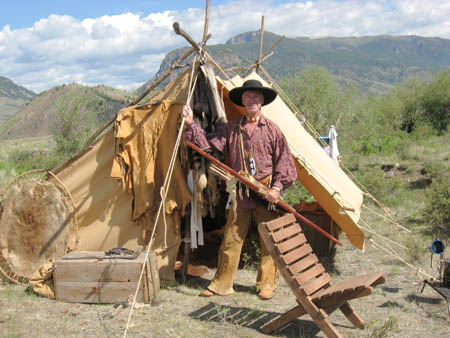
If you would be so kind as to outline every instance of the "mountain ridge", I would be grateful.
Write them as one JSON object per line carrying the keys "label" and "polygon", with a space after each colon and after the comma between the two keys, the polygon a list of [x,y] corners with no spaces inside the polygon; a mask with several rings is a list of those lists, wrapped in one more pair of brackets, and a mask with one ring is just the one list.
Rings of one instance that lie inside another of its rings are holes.
{"label": "mountain ridge", "polygon": [[[274,55],[264,62],[264,67],[275,80],[291,75],[313,66],[322,66],[328,69],[333,76],[342,81],[345,79],[360,86],[363,91],[380,93],[390,89],[395,85],[406,80],[414,75],[423,77],[430,73],[434,73],[450,66],[450,40],[442,38],[432,38],[416,36],[397,36],[382,35],[378,36],[309,38],[305,37],[285,37],[274,50]],[[250,66],[258,59],[260,31],[253,31],[240,34],[230,38],[225,44],[207,46],[209,54],[225,69],[240,66]],[[138,92],[142,92],[163,75],[170,67],[188,48],[184,47],[167,53],[165,58],[162,62],[159,70],[152,79],[138,89]],[[264,33],[264,50],[270,47],[282,37],[269,31]],[[178,75],[180,71],[175,71],[163,84],[167,83]],[[186,62],[192,60],[192,55]]]}
{"label": "mountain ridge", "polygon": [[[274,55],[264,62],[264,67],[276,81],[287,76],[291,76],[310,67],[323,66],[340,82],[357,85],[362,91],[382,93],[413,76],[424,78],[441,70],[450,68],[450,40],[442,38],[429,38],[417,36],[395,36],[384,35],[380,36],[310,38],[306,37],[285,37],[273,51]],[[102,109],[105,118],[114,116],[118,110],[130,102],[150,85],[159,79],[186,51],[189,47],[184,47],[168,52],[155,76],[132,94],[103,85],[90,87],[72,84],[56,86],[38,95],[4,77],[0,77],[0,138],[11,138],[50,135],[50,122],[55,120],[57,109],[56,102],[64,95],[78,96],[86,102],[88,108]],[[260,31],[252,31],[239,34],[229,39],[223,44],[207,46],[208,52],[225,70],[234,67],[246,67],[255,63],[258,57]],[[281,36],[271,32],[265,31],[263,52],[280,40]],[[174,71],[159,87],[163,86],[178,76],[182,68]],[[183,64],[187,65],[194,59],[192,54]],[[230,77],[236,74],[231,72]]]}
{"label": "mountain ridge", "polygon": [[104,85],[100,85],[93,87],[83,86],[75,84],[67,84],[54,87],[39,94],[33,101],[17,112],[10,118],[0,125],[0,139],[5,139],[29,137],[35,137],[51,135],[52,124],[56,121],[60,102],[63,100],[69,104],[69,109],[77,100],[80,104],[82,113],[94,113],[99,116],[99,123],[109,120],[123,107],[134,99],[135,95],[113,88]]}
{"label": "mountain ridge", "polygon": [[5,77],[0,76],[0,123],[13,116],[15,112],[19,110],[34,99],[38,95],[24,87],[18,85],[11,80]]}

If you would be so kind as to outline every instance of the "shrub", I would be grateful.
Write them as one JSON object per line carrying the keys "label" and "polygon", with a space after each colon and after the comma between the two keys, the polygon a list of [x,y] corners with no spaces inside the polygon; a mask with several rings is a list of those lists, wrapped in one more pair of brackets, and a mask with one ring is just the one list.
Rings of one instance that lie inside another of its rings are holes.
{"label": "shrub", "polygon": [[440,171],[440,174],[435,176],[430,186],[427,191],[427,205],[425,211],[426,218],[431,224],[433,232],[447,239],[450,239],[450,174],[448,170]]}
{"label": "shrub", "polygon": [[55,151],[59,155],[65,157],[69,157],[74,154],[82,148],[94,130],[97,119],[97,113],[86,110],[86,103],[81,100],[68,95],[58,101],[58,117],[52,127],[52,132],[56,145]]}
{"label": "shrub", "polygon": [[391,205],[399,204],[400,200],[398,197],[399,194],[402,190],[402,183],[400,179],[395,177],[391,177],[387,176],[381,168],[376,168],[366,167],[358,170],[355,174],[358,180],[364,188],[372,194],[375,198],[383,203]]}
{"label": "shrub", "polygon": [[34,151],[22,149],[23,150],[16,150],[9,152],[6,161],[2,163],[1,167],[6,169],[7,168],[14,168],[15,173],[19,174],[36,169],[51,169],[57,165],[60,159],[59,157],[54,154],[48,152],[40,151]]}
{"label": "shrub", "polygon": [[424,117],[433,128],[441,135],[447,131],[450,120],[450,70],[448,70],[439,74],[439,75],[436,81],[431,83],[425,88],[421,101],[421,108],[422,108]]}
{"label": "shrub", "polygon": [[285,90],[286,94],[291,98],[298,109],[302,112],[317,131],[323,135],[327,134],[331,125],[338,125],[341,120],[351,115],[357,97],[355,87],[340,85],[324,67],[311,67],[291,77],[285,77],[280,82],[281,87]]}
{"label": "shrub", "polygon": [[286,190],[283,194],[283,198],[286,202],[287,203],[291,205],[295,205],[301,203],[302,201],[311,202],[315,201],[314,197],[311,195],[301,183],[297,181],[293,186]]}

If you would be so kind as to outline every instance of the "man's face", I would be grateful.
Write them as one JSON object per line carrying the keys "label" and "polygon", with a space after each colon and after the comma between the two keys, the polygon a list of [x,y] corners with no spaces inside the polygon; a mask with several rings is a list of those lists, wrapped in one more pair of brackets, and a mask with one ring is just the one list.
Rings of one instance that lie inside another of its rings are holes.
{"label": "man's face", "polygon": [[259,112],[264,102],[264,98],[263,94],[259,91],[255,90],[248,90],[250,91],[245,91],[242,96],[242,102],[245,107],[248,114],[253,115]]}

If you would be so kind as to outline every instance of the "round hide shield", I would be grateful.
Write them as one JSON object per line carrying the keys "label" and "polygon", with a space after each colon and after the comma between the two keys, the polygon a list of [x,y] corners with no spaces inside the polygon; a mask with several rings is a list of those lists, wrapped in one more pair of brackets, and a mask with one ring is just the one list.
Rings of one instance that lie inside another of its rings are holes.
{"label": "round hide shield", "polygon": [[0,252],[15,274],[29,278],[43,265],[65,254],[67,248],[72,226],[73,208],[66,197],[62,189],[54,184],[46,181],[35,179],[30,179],[17,184],[11,190],[5,203],[0,223]]}

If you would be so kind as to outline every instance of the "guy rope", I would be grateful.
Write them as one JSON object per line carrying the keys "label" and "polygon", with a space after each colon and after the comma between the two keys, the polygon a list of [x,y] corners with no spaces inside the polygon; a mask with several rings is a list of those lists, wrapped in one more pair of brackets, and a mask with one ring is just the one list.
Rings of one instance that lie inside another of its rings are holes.
{"label": "guy rope", "polygon": [[[133,297],[131,306],[128,318],[123,337],[125,338],[129,329],[132,315],[136,302],[137,297],[141,283],[144,273],[150,251],[151,243],[154,237],[154,236],[159,218],[163,209],[164,201],[165,203],[166,194],[169,188],[176,159],[180,144],[185,122],[185,118],[183,116],[181,123],[177,136],[176,140],[167,172],[163,185],[161,188],[161,199],[154,223],[152,232],[149,241],[147,245],[146,256],[141,271],[134,297]],[[189,86],[189,91],[186,103],[187,105],[191,101],[197,79],[197,74],[194,74],[194,70],[196,67],[197,62],[194,61],[192,67]]]}

